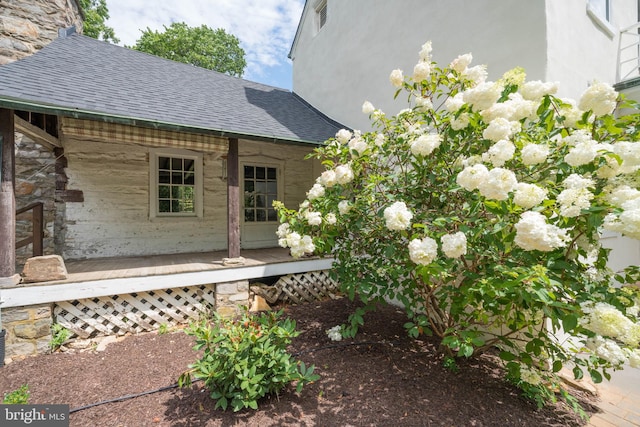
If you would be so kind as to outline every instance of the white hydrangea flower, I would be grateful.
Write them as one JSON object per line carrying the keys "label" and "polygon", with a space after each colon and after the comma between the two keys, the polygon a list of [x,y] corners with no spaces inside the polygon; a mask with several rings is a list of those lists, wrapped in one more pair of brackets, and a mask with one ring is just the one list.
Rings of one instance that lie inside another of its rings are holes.
{"label": "white hydrangea flower", "polygon": [[521,364],[520,369],[520,379],[525,382],[532,385],[538,385],[542,383],[542,378],[538,370],[538,369]]}
{"label": "white hydrangea flower", "polygon": [[637,349],[632,351],[630,350],[626,350],[626,355],[629,361],[630,367],[635,368],[640,368],[640,349]]}
{"label": "white hydrangea flower", "polygon": [[341,328],[339,325],[331,328],[326,331],[327,334],[330,340],[335,341],[341,341],[343,338],[341,332]]}
{"label": "white hydrangea flower", "polygon": [[545,162],[549,154],[550,150],[548,145],[540,144],[535,144],[531,143],[526,145],[522,148],[521,154],[523,163],[528,166],[538,164]]}
{"label": "white hydrangea flower", "polygon": [[325,219],[325,220],[329,225],[333,225],[337,222],[337,218],[335,214],[333,213],[328,213]]}
{"label": "white hydrangea flower", "polygon": [[586,343],[586,347],[590,349],[595,355],[611,363],[612,365],[617,366],[624,364],[628,359],[623,350],[615,341],[598,336],[591,338],[587,339]]}
{"label": "white hydrangea flower", "polygon": [[421,61],[427,62],[431,61],[432,44],[431,41],[427,41],[421,46],[421,50],[419,53],[419,57]]}
{"label": "white hydrangea flower", "polygon": [[334,186],[337,182],[336,172],[333,170],[326,170],[317,178],[316,182],[328,188]]}
{"label": "white hydrangea flower", "polygon": [[429,62],[419,61],[414,67],[413,74],[413,78],[414,82],[421,82],[429,77],[431,70],[431,66]]}
{"label": "white hydrangea flower", "polygon": [[611,338],[619,338],[626,334],[629,329],[635,324],[629,319],[613,305],[603,302],[597,302],[589,301],[581,304],[581,307],[584,314],[579,321],[580,325],[599,335]]}
{"label": "white hydrangea flower", "polygon": [[464,102],[471,105],[474,111],[482,111],[489,108],[494,105],[501,96],[502,88],[501,86],[493,82],[482,82],[476,86],[463,92],[463,98]]}
{"label": "white hydrangea flower", "polygon": [[525,209],[529,209],[540,204],[547,196],[548,191],[535,184],[523,183],[518,183],[516,186],[516,190],[514,194],[514,203],[519,206]]}
{"label": "white hydrangea flower", "polygon": [[546,218],[540,212],[528,211],[522,214],[519,221],[515,224],[516,232],[516,236],[513,243],[525,250],[538,250],[547,252],[566,245],[568,238],[566,231],[546,222]]}
{"label": "white hydrangea flower", "polygon": [[409,210],[404,202],[396,202],[384,209],[384,216],[387,228],[393,231],[406,229],[410,227],[413,216],[412,212]]}
{"label": "white hydrangea flower", "polygon": [[347,184],[354,179],[353,169],[352,171],[350,164],[346,164],[344,165],[340,165],[335,168],[336,180],[337,183],[343,185]]}
{"label": "white hydrangea flower", "polygon": [[430,154],[437,148],[440,146],[442,140],[442,136],[438,134],[424,134],[421,135],[411,143],[411,151],[414,156],[426,156]]}
{"label": "white hydrangea flower", "polygon": [[450,122],[452,130],[460,130],[466,128],[470,123],[470,115],[467,113],[462,113],[457,117],[453,117]]}
{"label": "white hydrangea flower", "polygon": [[415,103],[416,107],[417,108],[423,111],[432,110],[433,110],[433,105],[432,100],[428,97],[417,96],[415,99]]}
{"label": "white hydrangea flower", "polygon": [[595,182],[591,178],[587,178],[575,173],[568,176],[563,182],[563,187],[567,189],[584,189],[595,186]]}
{"label": "white hydrangea flower", "polygon": [[519,87],[519,91],[524,99],[537,102],[540,102],[545,95],[551,95],[555,94],[558,90],[558,82],[544,82],[537,80],[539,81],[530,81],[525,83]]}
{"label": "white hydrangea flower", "polygon": [[375,145],[379,147],[380,147],[383,145],[384,145],[386,138],[384,134],[382,133],[378,133],[376,136],[375,141]]}
{"label": "white hydrangea flower", "polygon": [[611,85],[601,82],[596,82],[587,89],[585,90],[580,99],[578,106],[582,111],[592,111],[595,116],[600,116],[610,114],[615,110],[618,94]]}
{"label": "white hydrangea flower", "polygon": [[486,65],[478,65],[473,67],[467,68],[462,72],[462,76],[466,79],[474,83],[476,86],[485,83],[488,75],[486,68]]}
{"label": "white hydrangea flower", "polygon": [[625,210],[617,216],[613,213],[606,216],[604,222],[603,227],[608,230],[618,232],[631,238],[640,239],[640,199],[635,199],[624,202],[621,208]]}
{"label": "white hydrangea flower", "polygon": [[564,158],[565,162],[574,167],[575,167],[587,164],[593,161],[598,154],[598,151],[603,147],[594,140],[589,140],[580,142],[570,149],[568,154]]}
{"label": "white hydrangea flower", "polygon": [[640,143],[638,142],[619,141],[613,145],[613,152],[622,158],[622,164],[619,169],[620,173],[627,174],[637,171],[640,167]]}
{"label": "white hydrangea flower", "polygon": [[305,218],[307,221],[309,225],[316,226],[321,225],[322,221],[322,216],[320,212],[312,211],[307,211],[305,214]]}
{"label": "white hydrangea flower", "polygon": [[628,201],[638,199],[640,198],[640,191],[627,185],[621,185],[616,187],[610,191],[606,194],[606,200],[613,205],[617,207],[622,207],[623,204]]}
{"label": "white hydrangea flower", "polygon": [[368,115],[374,112],[375,110],[375,108],[371,102],[367,101],[365,101],[362,106],[362,111],[363,113]]}
{"label": "white hydrangea flower", "polygon": [[347,214],[351,209],[352,207],[348,200],[341,200],[338,205],[338,209],[340,214],[343,215]]}
{"label": "white hydrangea flower", "polygon": [[345,144],[350,140],[352,136],[351,132],[345,129],[340,129],[336,134],[336,138],[340,143]]}
{"label": "white hydrangea flower", "polygon": [[360,132],[356,131],[352,139],[348,143],[349,150],[351,151],[352,155],[355,155],[354,150],[358,156],[363,154],[363,153],[368,147],[367,143],[361,136]]}
{"label": "white hydrangea flower", "polygon": [[485,197],[492,200],[507,200],[509,192],[513,191],[518,182],[514,172],[510,170],[502,168],[494,168],[489,171],[487,178],[479,183],[478,188],[481,194]]}
{"label": "white hydrangea flower", "polygon": [[437,242],[433,239],[429,237],[425,237],[422,239],[413,239],[408,246],[410,259],[415,263],[421,265],[427,265],[434,261],[437,255]]}
{"label": "white hydrangea flower", "polygon": [[567,105],[560,106],[560,115],[564,116],[563,124],[568,127],[575,128],[582,117],[583,111],[577,108],[576,101],[572,99],[566,98],[562,98],[561,101]]}
{"label": "white hydrangea flower", "polygon": [[456,180],[457,184],[469,191],[472,191],[479,188],[480,184],[488,179],[489,173],[488,169],[483,165],[478,163],[472,165],[466,166],[457,176]]}
{"label": "white hydrangea flower", "polygon": [[459,73],[463,73],[463,72],[468,66],[472,61],[473,58],[471,53],[467,53],[467,54],[460,55],[456,58],[450,63],[450,68],[451,68]]}
{"label": "white hydrangea flower", "polygon": [[445,109],[450,113],[454,113],[464,106],[465,102],[463,98],[463,93],[461,92],[452,97],[448,97],[445,102]]}
{"label": "white hydrangea flower", "polygon": [[526,100],[518,93],[511,93],[507,101],[495,104],[481,113],[484,121],[488,123],[497,118],[500,117],[510,121],[519,121],[522,119],[534,116],[537,108],[536,103]]}
{"label": "white hydrangea flower", "polygon": [[276,235],[280,238],[285,238],[290,232],[290,224],[288,223],[281,223],[276,232]]}
{"label": "white hydrangea flower", "polygon": [[321,184],[317,183],[315,184],[314,184],[310,190],[306,193],[309,200],[314,200],[325,195],[325,189]]}
{"label": "white hydrangea flower", "polygon": [[499,140],[485,153],[482,156],[483,161],[491,164],[495,167],[502,167],[506,161],[511,160],[514,156],[516,147],[511,141],[507,140]]}
{"label": "white hydrangea flower", "polygon": [[455,232],[457,233],[444,235],[441,237],[442,249],[446,256],[450,258],[457,258],[467,253],[467,242],[466,235],[462,232]]}
{"label": "white hydrangea flower", "polygon": [[490,123],[497,118],[501,118],[509,121],[515,113],[514,105],[512,103],[504,102],[494,104],[494,105],[480,113],[485,123]]}
{"label": "white hydrangea flower", "polygon": [[397,88],[401,88],[404,82],[404,76],[402,70],[398,69],[396,69],[391,72],[389,79],[393,86]]}
{"label": "white hydrangea flower", "polygon": [[580,216],[582,209],[588,209],[594,196],[587,188],[570,188],[564,190],[557,196],[556,200],[560,207],[560,215],[568,218]]}
{"label": "white hydrangea flower", "polygon": [[315,245],[314,245],[311,237],[307,235],[300,237],[299,233],[294,244],[287,245],[290,247],[292,257],[298,258],[307,254],[311,254],[315,249]]}
{"label": "white hydrangea flower", "polygon": [[490,122],[486,129],[483,132],[483,137],[492,141],[497,142],[501,140],[506,140],[510,138],[513,134],[518,132],[521,130],[521,126],[520,122],[513,122],[503,118],[499,117]]}

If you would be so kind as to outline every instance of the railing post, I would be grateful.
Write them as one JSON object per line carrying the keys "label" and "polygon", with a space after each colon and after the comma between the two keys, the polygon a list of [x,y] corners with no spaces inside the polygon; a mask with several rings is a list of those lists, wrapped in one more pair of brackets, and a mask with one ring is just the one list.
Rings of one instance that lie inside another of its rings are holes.
{"label": "railing post", "polygon": [[16,257],[15,252],[15,214],[15,196],[14,192],[15,184],[14,111],[4,108],[0,110],[0,150],[2,150],[0,157],[0,275],[0,279],[14,276],[15,272],[15,261]]}
{"label": "railing post", "polygon": [[37,203],[33,209],[32,220],[33,246],[33,256],[42,256],[43,254],[43,203]]}

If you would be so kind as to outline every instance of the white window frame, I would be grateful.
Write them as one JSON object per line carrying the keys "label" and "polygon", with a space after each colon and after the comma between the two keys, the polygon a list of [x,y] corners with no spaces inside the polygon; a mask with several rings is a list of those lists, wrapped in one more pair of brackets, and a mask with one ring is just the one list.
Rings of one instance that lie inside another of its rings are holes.
{"label": "white window frame", "polygon": [[[149,214],[150,218],[184,218],[203,217],[203,157],[202,153],[195,152],[181,149],[165,148],[149,149],[150,178],[149,197]],[[159,157],[170,157],[194,160],[194,212],[180,212],[176,213],[170,212],[159,212],[158,195],[158,171],[159,165],[158,161]]]}
{"label": "white window frame", "polygon": [[[257,167],[274,168],[276,171],[276,184],[277,192],[275,200],[282,200],[283,190],[282,170],[283,166],[280,162],[274,163],[268,163],[257,161],[252,161],[248,159],[240,163],[240,169],[241,191],[242,197],[240,211],[241,220],[243,224],[256,226],[274,224],[279,222],[277,219],[273,221],[245,221],[245,205],[244,201],[245,187],[245,179],[244,166]],[[273,208],[270,206],[265,206],[268,208]]]}
{"label": "white window frame", "polygon": [[617,32],[615,28],[612,24],[612,5],[611,7],[612,0],[587,0],[587,13],[601,29],[605,31],[610,38],[613,38]]}
{"label": "white window frame", "polygon": [[[316,29],[316,33],[320,31],[326,24],[328,17],[328,13],[327,0],[322,0],[316,5],[315,10]],[[325,16],[323,21],[322,16]]]}

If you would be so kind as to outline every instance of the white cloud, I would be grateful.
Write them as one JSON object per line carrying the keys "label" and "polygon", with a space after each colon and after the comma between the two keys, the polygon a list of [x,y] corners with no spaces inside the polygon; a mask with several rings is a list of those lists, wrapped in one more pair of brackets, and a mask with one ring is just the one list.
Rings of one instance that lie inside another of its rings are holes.
{"label": "white cloud", "polygon": [[106,24],[113,27],[121,45],[133,46],[143,30],[148,29],[162,31],[164,25],[168,26],[173,22],[183,22],[192,27],[206,25],[214,29],[221,28],[238,37],[246,54],[247,66],[244,77],[248,79],[283,87],[290,87],[290,65],[287,57],[302,11],[305,0],[112,0],[107,0],[110,17]]}

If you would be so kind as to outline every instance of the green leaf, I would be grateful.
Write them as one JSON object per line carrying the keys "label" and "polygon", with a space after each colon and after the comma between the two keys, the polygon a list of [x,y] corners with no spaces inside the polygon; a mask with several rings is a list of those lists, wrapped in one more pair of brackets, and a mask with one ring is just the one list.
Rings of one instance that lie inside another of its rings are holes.
{"label": "green leaf", "polygon": [[501,351],[499,354],[499,356],[502,360],[507,361],[512,361],[516,359],[516,355],[513,354],[513,353],[505,351]]}
{"label": "green leaf", "polygon": [[563,328],[565,332],[569,332],[576,328],[578,323],[578,317],[573,314],[567,314],[563,319],[562,317],[562,322]]}
{"label": "green leaf", "polygon": [[558,360],[557,360],[553,362],[552,370],[554,373],[558,372],[562,369],[563,365],[562,361]]}
{"label": "green leaf", "polygon": [[592,381],[597,384],[602,382],[603,379],[601,373],[594,369],[592,369],[589,371]]}

